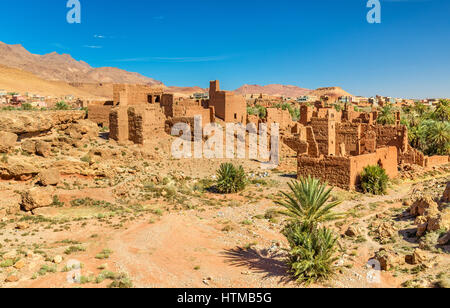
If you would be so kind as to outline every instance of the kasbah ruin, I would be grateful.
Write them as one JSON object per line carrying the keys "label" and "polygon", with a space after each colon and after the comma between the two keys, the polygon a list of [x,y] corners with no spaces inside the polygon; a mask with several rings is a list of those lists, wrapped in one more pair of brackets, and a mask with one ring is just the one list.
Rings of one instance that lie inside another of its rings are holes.
{"label": "kasbah ruin", "polygon": [[[208,91],[191,95],[178,95],[163,85],[111,84],[111,99],[74,99],[67,108],[32,109],[4,107],[0,113],[0,228],[0,286],[5,287],[147,287],[300,287],[306,286],[289,272],[289,242],[286,238],[291,215],[285,216],[286,199],[306,207],[304,198],[323,199],[323,205],[331,204],[338,217],[319,223],[335,234],[338,245],[328,263],[333,275],[326,279],[311,282],[316,287],[421,287],[448,286],[450,225],[450,174],[449,155],[426,155],[413,145],[404,119],[409,109],[424,106],[435,113],[445,101],[435,104],[379,97],[368,99],[343,96],[344,91],[338,87],[322,88],[296,100],[262,94],[243,95],[221,89],[218,81],[211,81]],[[275,169],[261,170],[261,160],[248,158],[178,159],[171,156],[171,146],[178,136],[171,136],[172,128],[178,123],[185,123],[194,130],[194,117],[202,118],[202,126],[213,123],[223,126],[230,123],[279,125],[279,164]],[[325,186],[316,195],[288,195],[296,181],[305,181],[309,176],[333,190],[324,198]],[[381,170],[389,181],[376,187],[385,191],[369,190],[380,178],[365,179],[368,167]],[[220,172],[225,163],[230,163],[236,171]],[[387,115],[390,119],[386,124],[383,120]]]}

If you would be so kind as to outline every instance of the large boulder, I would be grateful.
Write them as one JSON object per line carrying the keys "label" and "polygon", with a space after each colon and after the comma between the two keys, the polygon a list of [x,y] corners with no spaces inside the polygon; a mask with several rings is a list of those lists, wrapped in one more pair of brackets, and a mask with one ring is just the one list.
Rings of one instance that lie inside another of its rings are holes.
{"label": "large boulder", "polygon": [[18,137],[16,134],[8,132],[0,132],[0,153],[7,153],[11,151],[15,145],[17,141]]}
{"label": "large boulder", "polygon": [[53,185],[57,185],[60,181],[60,173],[58,169],[56,168],[49,168],[51,169],[42,170],[38,175],[40,183],[45,186]]}
{"label": "large boulder", "polygon": [[36,154],[37,154],[43,157],[49,157],[51,154],[51,144],[47,142],[41,140],[36,142]]}
{"label": "large boulder", "polygon": [[6,178],[24,181],[28,180],[35,176],[39,173],[39,170],[34,166],[28,163],[24,162],[16,162],[12,161],[8,165],[1,167],[0,165],[0,176]]}
{"label": "large boulder", "polygon": [[428,221],[427,230],[430,231],[435,231],[444,229],[445,230],[449,230],[450,228],[450,208],[447,208],[439,212],[434,212],[427,215],[427,223]]}
{"label": "large boulder", "polygon": [[438,210],[438,204],[434,201],[430,195],[426,195],[421,197],[420,197],[411,205],[410,210],[409,209],[411,215],[416,216],[424,216],[425,211],[430,208]]}
{"label": "large boulder", "polygon": [[25,139],[27,140],[22,141],[21,146],[22,151],[23,151],[30,154],[35,154],[36,152],[36,143],[35,141],[30,139]]}
{"label": "large boulder", "polygon": [[21,206],[22,210],[27,211],[31,211],[38,208],[51,206],[53,203],[53,190],[38,187],[34,187],[27,190],[22,194],[22,199]]}
{"label": "large boulder", "polygon": [[411,255],[407,255],[405,258],[406,263],[413,265],[422,265],[426,267],[426,268],[430,268],[433,266],[435,259],[430,253],[424,250],[417,248]]}
{"label": "large boulder", "polygon": [[74,139],[94,139],[98,137],[100,132],[99,128],[97,124],[91,121],[87,120],[78,120],[77,122],[70,125],[65,131],[67,135]]}
{"label": "large boulder", "polygon": [[12,111],[10,112],[4,112],[0,113],[0,131],[11,132],[19,135],[23,135],[27,134],[34,135],[47,132],[58,126],[69,124],[82,119],[86,116],[84,111],[47,111],[35,112],[29,111],[16,112]]}
{"label": "large boulder", "polygon": [[404,263],[406,259],[395,252],[391,250],[388,250],[384,248],[382,248],[377,252],[376,252],[374,257],[372,259],[376,260],[378,261],[380,265],[380,269],[386,271]]}

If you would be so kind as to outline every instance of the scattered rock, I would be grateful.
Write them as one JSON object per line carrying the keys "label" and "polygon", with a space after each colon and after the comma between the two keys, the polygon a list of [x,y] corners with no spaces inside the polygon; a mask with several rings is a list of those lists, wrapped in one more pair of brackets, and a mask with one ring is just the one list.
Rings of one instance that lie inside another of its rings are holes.
{"label": "scattered rock", "polygon": [[41,156],[44,157],[49,157],[51,154],[51,147],[50,143],[43,141],[37,141],[36,144],[36,154]]}
{"label": "scattered rock", "polygon": [[392,238],[397,232],[392,222],[388,222],[387,221],[379,223],[377,222],[373,224],[373,227],[375,227],[375,234],[378,239],[382,242],[388,241],[392,239]]}
{"label": "scattered rock", "polygon": [[346,230],[345,235],[351,237],[355,237],[361,234],[361,231],[359,227],[355,226],[351,226]]}
{"label": "scattered rock", "polygon": [[21,268],[25,267],[26,263],[25,260],[22,259],[18,261],[14,264],[14,268],[17,269],[23,269]]}
{"label": "scattered rock", "polygon": [[25,139],[27,140],[22,141],[21,146],[22,151],[23,151],[30,154],[35,154],[36,152],[36,143],[35,141],[30,139]]}
{"label": "scattered rock", "polygon": [[439,237],[438,244],[441,245],[445,245],[450,242],[450,231],[448,231],[445,235],[440,238]]}
{"label": "scattered rock", "polygon": [[57,255],[53,258],[53,262],[56,264],[60,264],[63,260],[62,256],[58,255]]}
{"label": "scattered rock", "polygon": [[39,173],[38,169],[32,165],[28,163],[24,162],[10,162],[6,167],[2,168],[0,168],[0,173],[3,173],[6,177],[18,180],[25,181],[30,179]]}
{"label": "scattered rock", "polygon": [[11,151],[15,145],[17,141],[18,137],[16,134],[8,132],[0,132],[0,153],[7,153]]}
{"label": "scattered rock", "polygon": [[10,283],[19,281],[19,280],[18,276],[14,275],[10,275],[12,276],[8,276],[5,280],[5,282]]}
{"label": "scattered rock", "polygon": [[36,187],[29,189],[22,194],[22,201],[21,206],[22,210],[27,211],[31,211],[37,208],[46,207],[50,206],[53,202],[52,192],[47,189]]}
{"label": "scattered rock", "polygon": [[438,209],[438,205],[437,204],[432,198],[429,194],[424,196],[420,197],[411,205],[410,210],[410,214],[414,216],[423,216],[426,210],[431,208],[434,209]]}
{"label": "scattered rock", "polygon": [[405,257],[405,261],[409,264],[414,265],[422,265],[430,269],[433,265],[433,260],[435,260],[435,258],[428,252],[424,250],[420,249],[415,249],[414,253]]}
{"label": "scattered rock", "polygon": [[404,263],[404,258],[403,258],[395,252],[391,250],[388,250],[384,248],[382,248],[377,252],[376,252],[374,257],[371,259],[373,259],[377,260],[380,264],[381,270],[389,270],[394,267],[403,263]]}
{"label": "scattered rock", "polygon": [[50,169],[44,170],[40,172],[38,176],[39,178],[40,183],[45,186],[53,185],[57,185],[60,181],[60,173],[58,169],[56,168],[52,168]]}
{"label": "scattered rock", "polygon": [[28,223],[24,222],[19,222],[18,224],[17,222],[16,229],[23,230],[28,229],[30,227]]}

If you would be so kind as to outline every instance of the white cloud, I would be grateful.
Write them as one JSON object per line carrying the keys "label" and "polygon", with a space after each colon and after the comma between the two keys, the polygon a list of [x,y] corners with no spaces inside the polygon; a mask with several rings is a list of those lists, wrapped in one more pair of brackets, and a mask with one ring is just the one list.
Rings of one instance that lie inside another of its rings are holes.
{"label": "white cloud", "polygon": [[119,62],[159,62],[180,63],[186,63],[205,62],[220,61],[225,60],[230,58],[230,56],[206,56],[202,57],[149,57],[133,58],[119,59],[114,61]]}
{"label": "white cloud", "polygon": [[82,47],[93,49],[99,49],[103,48],[102,46],[92,45],[85,45]]}

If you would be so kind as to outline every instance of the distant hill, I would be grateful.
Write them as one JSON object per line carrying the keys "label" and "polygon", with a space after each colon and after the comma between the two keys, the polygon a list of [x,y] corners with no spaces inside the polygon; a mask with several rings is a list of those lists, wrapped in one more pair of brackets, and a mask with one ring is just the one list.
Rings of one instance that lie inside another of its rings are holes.
{"label": "distant hill", "polygon": [[275,84],[263,86],[257,85],[247,85],[247,84],[234,91],[237,94],[245,95],[250,94],[264,94],[272,96],[278,96],[297,97],[302,96],[308,94],[311,90],[295,86]]}
{"label": "distant hill", "polygon": [[[89,99],[96,99],[107,98],[107,96],[102,95],[102,93],[98,91],[94,91],[99,86],[93,84],[88,88],[83,89],[83,88],[74,87],[63,81],[53,81],[45,80],[29,72],[22,71],[22,70],[1,65],[0,66],[0,88],[9,91],[23,93],[27,92],[47,96],[56,96],[73,95],[77,97]],[[112,92],[112,85],[111,90]]]}
{"label": "distant hill", "polygon": [[340,87],[326,87],[322,88],[319,88],[315,90],[311,91],[310,95],[318,96],[319,97],[324,96],[328,96],[331,98],[338,98],[344,96],[353,96],[353,95],[347,92]]}
{"label": "distant hill", "polygon": [[168,93],[174,94],[180,96],[190,96],[195,93],[201,93],[208,92],[209,90],[197,86],[191,87],[183,87],[169,86],[171,87],[166,87],[165,90]]}
{"label": "distant hill", "polygon": [[85,62],[76,60],[67,54],[60,54],[53,52],[49,54],[41,55],[33,54],[29,52],[21,45],[10,45],[0,42],[0,64],[32,73],[46,80],[59,81],[63,81],[69,83],[120,83],[139,84],[156,85],[161,84],[161,82],[137,73],[129,72],[116,68],[108,67],[94,68]]}

